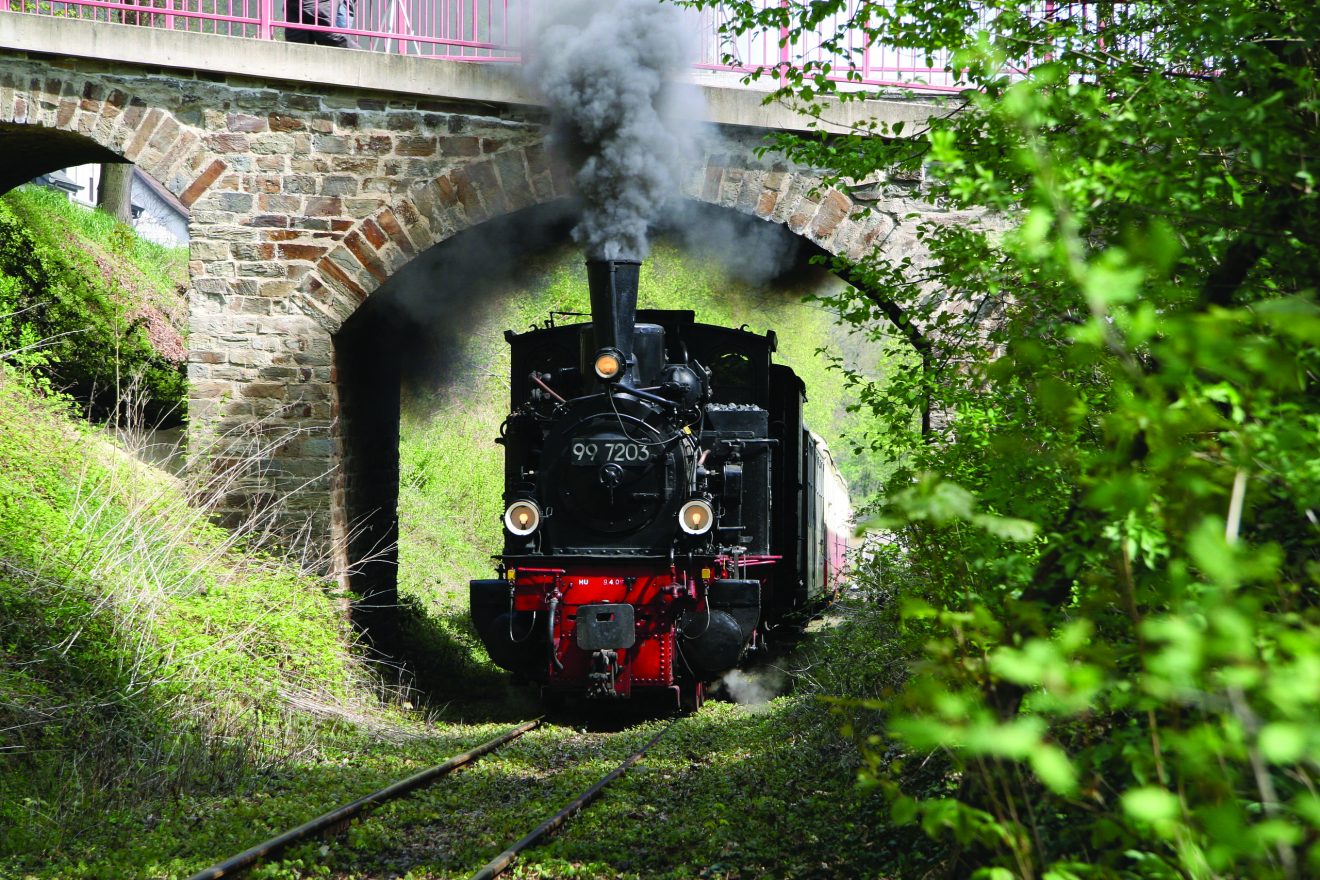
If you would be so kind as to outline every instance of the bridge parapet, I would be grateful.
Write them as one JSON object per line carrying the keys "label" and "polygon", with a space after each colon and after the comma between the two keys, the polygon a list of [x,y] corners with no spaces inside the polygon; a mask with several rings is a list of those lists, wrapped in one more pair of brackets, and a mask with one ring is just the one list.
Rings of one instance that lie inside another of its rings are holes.
{"label": "bridge parapet", "polygon": [[[322,19],[306,12],[301,0],[43,0],[12,11],[103,24],[121,24],[179,33],[200,33],[244,39],[343,42],[368,51],[450,61],[507,64],[518,63],[538,19],[554,0],[332,0],[324,0]],[[800,46],[781,39],[782,33],[752,31],[736,36],[719,31],[730,15],[721,5],[699,10],[684,10],[694,35],[692,70],[736,82],[746,74],[763,70],[767,75],[756,87],[764,89],[783,82],[786,70],[829,63],[812,71],[849,89],[887,87],[933,92],[958,92],[957,74],[946,69],[947,56],[936,56],[929,65],[917,52],[870,42],[854,28],[845,45],[833,54],[820,47],[819,37]],[[821,33],[829,33],[854,19],[863,3],[875,6],[874,0],[850,0],[845,8],[820,24]],[[1042,2],[1041,14],[1059,15],[1058,3]],[[778,5],[779,0],[759,0],[765,5]]]}

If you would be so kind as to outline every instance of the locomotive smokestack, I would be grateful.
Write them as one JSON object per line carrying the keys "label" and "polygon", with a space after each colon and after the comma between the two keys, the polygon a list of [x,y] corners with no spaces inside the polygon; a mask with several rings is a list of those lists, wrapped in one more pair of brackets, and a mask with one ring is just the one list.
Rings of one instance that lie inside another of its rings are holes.
{"label": "locomotive smokestack", "polygon": [[590,258],[586,261],[596,350],[614,349],[621,353],[626,361],[633,359],[633,344],[640,266],[640,260]]}

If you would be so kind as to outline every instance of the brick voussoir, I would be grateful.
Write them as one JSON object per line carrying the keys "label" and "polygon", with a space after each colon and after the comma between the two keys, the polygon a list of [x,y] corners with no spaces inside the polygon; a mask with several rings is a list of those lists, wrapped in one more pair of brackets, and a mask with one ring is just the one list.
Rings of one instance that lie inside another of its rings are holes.
{"label": "brick voussoir", "polygon": [[33,120],[39,125],[53,128],[59,105],[61,83],[57,80],[49,80],[44,83],[34,80],[31,96],[32,104],[30,111]]}
{"label": "brick voussoir", "polygon": [[0,121],[12,121],[13,113],[13,105],[15,93],[12,75],[4,72],[0,77]]}
{"label": "brick voussoir", "polygon": [[393,275],[399,271],[411,261],[412,256],[404,252],[392,242],[390,242],[380,250],[379,254],[382,265],[389,275]]}
{"label": "brick voussoir", "polygon": [[304,315],[327,334],[334,334],[355,310],[358,300],[348,294],[324,285],[320,280],[316,280],[307,292],[298,292],[288,300],[292,308]]}
{"label": "brick voussoir", "polygon": [[370,290],[387,279],[389,274],[381,261],[377,252],[371,245],[358,231],[353,231],[344,237],[343,244],[356,259],[375,280],[376,284],[372,284]]}
{"label": "brick voussoir", "polygon": [[832,239],[834,234],[852,210],[852,202],[847,196],[835,189],[830,189],[823,196],[819,210],[811,225],[810,236],[821,245]]}
{"label": "brick voussoir", "polygon": [[374,219],[376,223],[405,256],[410,260],[417,252],[405,233],[397,216],[389,206],[379,212]]}
{"label": "brick voussoir", "polygon": [[430,247],[434,242],[431,237],[431,232],[429,224],[419,209],[410,198],[406,197],[393,206],[393,210],[405,235],[416,253],[421,253]]}
{"label": "brick voussoir", "polygon": [[132,139],[125,147],[123,153],[124,157],[132,161],[136,162],[164,115],[161,110],[153,108],[148,112],[138,127]]}
{"label": "brick voussoir", "polygon": [[181,130],[179,123],[171,116],[166,115],[160,123],[148,143],[149,147],[163,154],[172,146],[176,137],[180,134]]}
{"label": "brick voussoir", "polygon": [[497,175],[494,161],[486,160],[467,167],[469,179],[485,206],[487,213],[485,219],[509,213],[511,209]]}
{"label": "brick voussoir", "polygon": [[55,127],[63,130],[67,130],[71,128],[70,124],[73,120],[78,106],[78,101],[72,96],[61,99],[56,114]]}
{"label": "brick voussoir", "polygon": [[758,203],[759,197],[762,190],[762,185],[766,172],[758,169],[749,171],[744,175],[741,187],[736,200],[736,208],[740,213],[753,214]]}
{"label": "brick voussoir", "polygon": [[736,205],[746,172],[741,169],[727,168],[724,173],[721,182],[717,202],[720,206],[732,208]]}
{"label": "brick voussoir", "polygon": [[136,131],[147,110],[146,102],[135,96],[130,96],[126,105],[116,119],[116,124],[111,133],[110,140],[107,145],[116,150],[121,152],[126,144],[132,137]]}
{"label": "brick voussoir", "polygon": [[490,215],[482,201],[480,194],[468,168],[463,168],[452,172],[450,176],[457,194],[458,204],[462,206],[467,226],[475,225],[489,218]]}
{"label": "brick voussoir", "polygon": [[495,155],[495,170],[501,190],[512,210],[519,210],[535,205],[534,188],[532,184],[525,152],[521,149],[508,151]]}
{"label": "brick voussoir", "polygon": [[712,204],[717,204],[724,170],[720,165],[711,163],[707,166],[700,195],[702,200]]}
{"label": "brick voussoir", "polygon": [[[359,226],[360,233],[370,244],[372,248],[378,250],[384,246],[387,239],[385,233],[373,218],[366,218]],[[367,260],[363,259],[364,266]],[[358,258],[362,259],[360,253]]]}
{"label": "brick voussoir", "polygon": [[812,199],[803,197],[799,203],[793,214],[788,218],[787,224],[790,230],[799,234],[809,235],[809,231],[821,207],[821,203]]}
{"label": "brick voussoir", "polygon": [[890,215],[874,211],[871,216],[864,221],[861,232],[850,248],[848,255],[850,259],[859,260],[877,248],[883,247],[897,228],[897,223]]}
{"label": "brick voussoir", "polygon": [[435,195],[435,210],[427,215],[435,232],[442,232],[447,237],[467,227],[469,223],[461,202],[459,200],[457,186],[451,174],[436,178],[432,185]]}
{"label": "brick voussoir", "polygon": [[191,207],[227,169],[227,163],[221,159],[215,158],[206,167],[179,196],[180,201],[187,207]]}
{"label": "brick voussoir", "polygon": [[334,264],[323,261],[320,265],[324,267],[319,276],[327,296],[318,296],[316,300],[320,307],[318,311],[332,317],[340,322],[347,319],[369,295],[364,292]]}
{"label": "brick voussoir", "polygon": [[184,132],[164,159],[161,166],[162,173],[161,182],[177,196],[186,188],[186,170],[193,155],[200,147],[201,139],[196,132],[189,130]]}
{"label": "brick voussoir", "polygon": [[799,203],[803,200],[804,194],[809,185],[803,180],[795,176],[787,182],[787,186],[774,211],[770,218],[773,222],[786,223],[796,211]]}
{"label": "brick voussoir", "polygon": [[86,97],[90,93],[95,95],[103,89],[94,89],[89,82],[83,90],[84,96],[78,100],[78,108],[75,113],[73,124],[79,132],[90,137],[98,131],[102,116],[104,100],[100,97]]}
{"label": "brick voussoir", "polygon": [[317,262],[317,270],[324,276],[344,279],[346,290],[354,295],[360,303],[377,287],[374,278],[349,250],[341,244],[330,251],[324,258]]}
{"label": "brick voussoir", "polygon": [[573,196],[576,192],[576,185],[570,170],[564,163],[553,160],[550,164],[550,174],[554,198],[567,198]]}

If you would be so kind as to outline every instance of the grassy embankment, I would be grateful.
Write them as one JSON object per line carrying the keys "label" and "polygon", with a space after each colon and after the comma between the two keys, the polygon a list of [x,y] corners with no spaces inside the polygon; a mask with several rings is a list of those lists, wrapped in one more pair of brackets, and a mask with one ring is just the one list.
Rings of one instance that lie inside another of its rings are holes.
{"label": "grassy embankment", "polygon": [[[510,718],[478,718],[478,724],[424,725],[388,708],[355,653],[328,583],[249,550],[262,536],[218,530],[190,500],[189,486],[134,460],[70,405],[43,392],[66,370],[82,368],[78,350],[28,349],[44,353],[0,373],[0,645],[0,877],[83,878],[181,877],[273,833],[489,737]],[[639,770],[549,846],[532,854],[514,877],[639,877],[876,875],[892,852],[874,823],[875,803],[852,786],[858,757],[810,693],[840,692],[848,666],[820,653],[796,662],[798,693],[753,711],[718,704],[681,723]],[[253,877],[374,876],[406,871],[414,878],[463,877],[528,828],[532,817],[580,790],[654,729],[648,725],[611,738],[554,725],[424,795],[384,810],[334,842],[309,844]],[[100,246],[112,262],[91,275],[74,276],[83,258],[69,242],[69,226],[24,227],[38,249],[65,242],[64,291],[75,319],[76,291],[86,291],[94,319],[133,305],[105,283],[135,270],[114,263],[131,252]],[[442,450],[430,466],[441,482],[480,492],[480,480],[464,462],[440,465]],[[524,326],[551,306],[529,301],[509,324]],[[710,319],[757,321],[745,301]],[[4,290],[33,298],[49,292],[18,288],[25,280],[6,273]],[[577,279],[563,273],[541,296],[577,288]],[[494,428],[475,426],[471,445],[487,445]],[[815,650],[836,653],[847,643],[836,638]],[[665,261],[656,261],[650,283],[664,277]],[[503,390],[486,395],[502,406]]]}

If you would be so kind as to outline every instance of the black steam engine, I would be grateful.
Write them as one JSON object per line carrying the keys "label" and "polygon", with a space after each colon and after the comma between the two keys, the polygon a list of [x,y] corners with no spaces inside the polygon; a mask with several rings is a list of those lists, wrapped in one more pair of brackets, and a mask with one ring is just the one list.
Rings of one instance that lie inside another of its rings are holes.
{"label": "black steam engine", "polygon": [[706,684],[735,667],[743,656],[822,598],[840,561],[840,541],[824,527],[822,492],[824,456],[802,423],[803,384],[788,367],[771,363],[776,336],[696,323],[692,311],[637,311],[638,261],[588,261],[593,322],[506,334],[512,354],[512,406],[497,442],[505,445],[505,542],[496,579],[471,582],[471,614],[484,645],[498,665],[541,683],[546,690],[598,697],[629,697],[647,690],[670,693],[683,707],[699,707]]}

